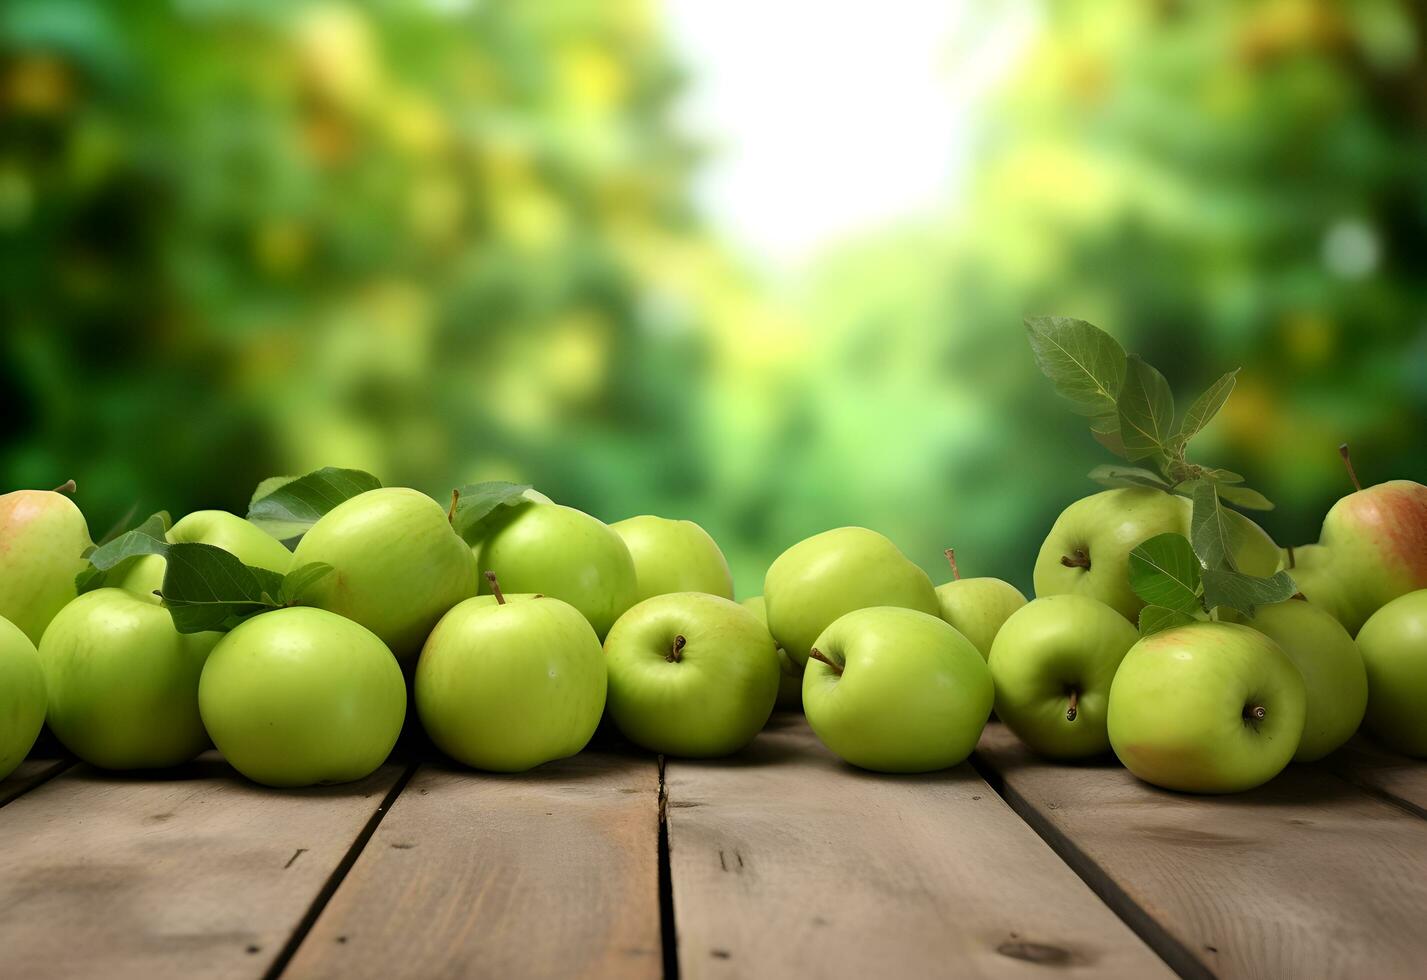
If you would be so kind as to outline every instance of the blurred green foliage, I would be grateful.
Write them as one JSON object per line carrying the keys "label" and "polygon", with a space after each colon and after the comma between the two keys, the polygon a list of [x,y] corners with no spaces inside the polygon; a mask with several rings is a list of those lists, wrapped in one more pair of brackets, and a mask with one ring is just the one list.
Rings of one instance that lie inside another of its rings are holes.
{"label": "blurred green foliage", "polygon": [[703,229],[686,196],[695,154],[669,120],[681,78],[660,31],[658,6],[629,0],[344,5],[191,0],[160,6],[77,0],[9,0],[0,13],[0,486],[52,486],[74,476],[95,534],[128,509],[242,508],[259,478],[328,464],[361,468],[438,495],[475,479],[517,478],[610,521],[645,511],[698,519],[726,546],[742,595],[757,593],[766,562],[799,537],[847,522],[885,530],[939,578],[940,550],[954,544],[966,574],[999,574],[1026,588],[1036,546],[1058,510],[1093,487],[1082,475],[1105,456],[1036,373],[1019,322],[1028,313],[1061,313],[1093,320],[1164,370],[1179,393],[1192,393],[1232,366],[1245,368],[1228,409],[1201,439],[1204,461],[1236,469],[1280,504],[1263,522],[1284,543],[1311,540],[1329,503],[1346,488],[1334,448],[1351,440],[1365,479],[1426,478],[1427,364],[1427,24],[1418,2],[1079,0],[1043,4],[1040,33],[986,112],[975,167],[957,207],[909,226],[876,231],[828,256],[792,296],[768,291]]}

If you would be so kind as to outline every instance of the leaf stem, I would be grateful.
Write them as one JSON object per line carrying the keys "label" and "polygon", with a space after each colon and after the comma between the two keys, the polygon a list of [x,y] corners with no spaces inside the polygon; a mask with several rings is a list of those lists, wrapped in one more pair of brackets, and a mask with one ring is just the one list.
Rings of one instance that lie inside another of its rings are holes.
{"label": "leaf stem", "polygon": [[457,507],[460,497],[460,489],[453,488],[451,495],[451,501],[448,513],[448,523],[454,524],[454,520],[456,515]]}

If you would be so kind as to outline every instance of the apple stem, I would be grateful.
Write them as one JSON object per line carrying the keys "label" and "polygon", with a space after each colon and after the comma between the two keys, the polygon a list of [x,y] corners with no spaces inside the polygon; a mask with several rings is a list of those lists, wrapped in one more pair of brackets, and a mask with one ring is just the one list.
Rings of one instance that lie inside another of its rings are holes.
{"label": "apple stem", "polygon": [[57,492],[67,494],[72,494],[76,492],[77,488],[77,484],[73,479],[69,479],[63,484],[55,488],[52,492]]}
{"label": "apple stem", "polygon": [[1362,486],[1356,473],[1351,460],[1348,443],[1345,443],[1339,446],[1338,452],[1343,461],[1349,475],[1356,490],[1362,490]]}
{"label": "apple stem", "polygon": [[1077,689],[1072,688],[1069,693],[1069,701],[1066,713],[1066,720],[1071,722],[1075,721],[1078,715],[1078,699],[1079,693]]}
{"label": "apple stem", "polygon": [[947,548],[944,553],[950,565],[954,580],[959,580],[961,578],[955,557],[955,552],[953,548]]}
{"label": "apple stem", "polygon": [[812,648],[809,653],[809,657],[825,664],[833,670],[839,676],[843,674],[844,668],[825,655],[815,648]]}
{"label": "apple stem", "polygon": [[1072,555],[1066,555],[1061,557],[1060,561],[1063,566],[1068,567],[1077,567],[1089,570],[1091,567],[1091,562],[1087,553],[1082,549],[1076,549]]}
{"label": "apple stem", "polygon": [[686,638],[681,634],[675,636],[670,653],[666,659],[668,662],[675,663],[681,662],[682,656],[682,651],[686,645]]}
{"label": "apple stem", "polygon": [[1287,567],[1290,570],[1296,568],[1296,561],[1295,548],[1291,546],[1286,547]]}
{"label": "apple stem", "polygon": [[1244,710],[1244,719],[1254,723],[1262,722],[1266,716],[1266,709],[1261,705],[1249,705]]}
{"label": "apple stem", "polygon": [[454,520],[460,495],[459,489],[453,488],[451,495],[451,503],[448,512],[448,523],[454,524]]}
{"label": "apple stem", "polygon": [[498,583],[496,574],[493,571],[487,570],[484,575],[490,585],[492,592],[496,599],[498,604],[502,605],[506,604],[506,600]]}

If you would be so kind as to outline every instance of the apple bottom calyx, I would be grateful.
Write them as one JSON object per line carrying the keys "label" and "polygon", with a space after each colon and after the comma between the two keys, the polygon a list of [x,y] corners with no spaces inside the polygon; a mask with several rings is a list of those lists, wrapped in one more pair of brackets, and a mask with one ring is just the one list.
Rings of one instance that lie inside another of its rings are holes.
{"label": "apple bottom calyx", "polygon": [[1088,571],[1091,567],[1091,562],[1088,552],[1082,548],[1078,548],[1070,555],[1063,555],[1060,559],[1061,564],[1066,567],[1075,567],[1082,568]]}
{"label": "apple bottom calyx", "polygon": [[809,652],[809,658],[817,660],[825,664],[834,671],[836,675],[843,675],[844,667],[837,663],[822,653],[816,648],[812,648]]}
{"label": "apple bottom calyx", "polygon": [[669,655],[665,658],[668,662],[673,663],[681,662],[682,658],[682,652],[687,642],[685,637],[681,634],[677,634],[674,638]]}

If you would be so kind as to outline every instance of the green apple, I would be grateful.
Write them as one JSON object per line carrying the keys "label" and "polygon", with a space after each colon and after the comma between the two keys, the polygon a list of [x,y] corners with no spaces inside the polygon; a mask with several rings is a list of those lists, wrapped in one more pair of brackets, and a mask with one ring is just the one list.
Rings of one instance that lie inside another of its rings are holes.
{"label": "green apple", "polygon": [[[1192,504],[1187,498],[1151,488],[1124,488],[1099,492],[1069,505],[1056,520],[1040,551],[1033,574],[1036,596],[1077,593],[1102,601],[1133,622],[1145,604],[1129,586],[1128,554],[1143,541],[1162,533],[1189,534]],[[1279,548],[1259,526],[1236,511],[1225,511],[1232,541],[1232,555],[1239,570],[1254,576],[1271,576],[1281,567],[1282,555]]]}
{"label": "green apple", "polygon": [[[801,692],[804,668],[790,657],[780,645],[777,649],[780,669],[779,686],[775,705],[780,708],[801,709]],[[743,600],[741,604],[752,612],[766,628],[767,621],[765,600],[761,595]]]}
{"label": "green apple", "polygon": [[[1290,573],[1299,592],[1315,606],[1332,615],[1346,630],[1354,621],[1355,615],[1346,597],[1344,585],[1333,573],[1331,552],[1319,543],[1285,549],[1285,567]],[[1359,619],[1350,631],[1350,635],[1362,624]]]}
{"label": "green apple", "polygon": [[1111,685],[1121,661],[1138,639],[1138,632],[1123,616],[1103,603],[1083,595],[1067,594],[1039,598],[1011,614],[996,636],[988,662],[995,687],[995,712],[1032,750],[1047,758],[1070,759],[1098,755],[1110,750],[1106,718]]}
{"label": "green apple", "polygon": [[637,582],[637,601],[672,592],[703,592],[732,600],[734,593],[733,579],[726,560],[715,540],[698,524],[684,520],[672,520],[644,514],[609,525],[624,540],[635,566]]}
{"label": "green apple", "polygon": [[860,527],[844,527],[815,535],[787,549],[771,565],[765,577],[765,598],[768,625],[775,639],[799,665],[805,665],[814,642],[829,625],[847,612],[867,607],[897,606],[939,616],[940,605],[929,577],[882,534]]}
{"label": "green apple", "polygon": [[76,594],[75,578],[86,565],[84,553],[92,544],[83,514],[63,492],[22,490],[0,495],[0,615],[21,629],[36,646],[51,620]]}
{"label": "green apple", "polygon": [[47,724],[61,743],[76,756],[101,768],[122,770],[170,767],[190,760],[209,745],[198,710],[198,685],[203,666],[220,633],[181,634],[175,629],[169,612],[157,603],[119,588],[102,588],[77,597],[55,617],[38,648],[48,694]]}
{"label": "green apple", "polygon": [[936,588],[941,617],[970,640],[984,658],[988,658],[996,635],[1009,616],[1027,604],[1026,598],[1018,589],[1003,580],[987,577],[961,579],[952,548],[945,553],[951,566],[954,580]]}
{"label": "green apple", "polygon": [[[194,512],[177,521],[165,536],[170,543],[200,543],[212,545],[232,554],[245,564],[285,574],[292,569],[292,553],[278,541],[245,519],[224,511],[207,510]],[[161,589],[167,561],[161,555],[145,555],[129,561],[122,571],[108,580],[108,585],[124,588],[148,598],[158,599],[153,594]]]}
{"label": "green apple", "polygon": [[775,645],[767,629],[750,610],[722,597],[690,592],[657,596],[635,605],[616,622],[604,644],[609,676],[609,713],[621,732],[633,742],[654,752],[683,757],[712,757],[730,754],[746,745],[766,723],[775,703],[780,673]]}
{"label": "green apple", "polygon": [[219,641],[203,670],[197,696],[203,722],[217,747],[233,767],[252,781],[275,787],[293,787],[346,782],[365,777],[383,763],[396,743],[405,717],[406,687],[400,667],[380,638],[367,628],[323,609],[295,607],[266,612],[243,622]]}
{"label": "green apple", "polygon": [[434,625],[451,607],[477,593],[477,568],[470,549],[451,527],[445,511],[432,498],[408,488],[373,489],[344,501],[320,518],[300,540],[293,557],[293,568],[320,561],[335,570],[312,584],[301,597],[303,603],[333,612],[371,630],[402,662],[414,661]]}
{"label": "green apple", "polygon": [[[1319,540],[1324,554],[1300,554],[1295,579],[1305,597],[1334,613],[1349,632],[1355,634],[1372,614],[1397,597],[1427,587],[1427,486],[1407,480],[1394,480],[1354,492],[1339,500],[1326,514]],[[1356,485],[1345,447],[1339,448]]]}
{"label": "green apple", "polygon": [[578,753],[587,744],[599,724],[606,702],[607,680],[604,652],[590,624],[573,606],[553,597],[506,597],[498,592],[462,601],[441,619],[425,644],[415,674],[414,695],[421,722],[434,743],[446,754],[477,769],[515,773]]}
{"label": "green apple", "polygon": [[1261,785],[1277,775],[1296,754],[1305,723],[1306,693],[1302,674],[1274,640],[1246,626],[1219,622],[1193,624],[1162,631],[1141,639],[1126,655],[1112,683],[1109,702],[1108,729],[1111,744],[1120,761],[1139,779],[1169,789],[1200,793],[1240,792]]}
{"label": "green apple", "polygon": [[1284,602],[1257,607],[1251,619],[1221,609],[1220,615],[1260,631],[1276,642],[1299,669],[1305,682],[1306,710],[1304,730],[1293,761],[1310,762],[1323,758],[1347,741],[1361,724],[1368,701],[1369,684],[1362,656],[1353,640],[1336,618],[1312,603],[1297,598]]}
{"label": "green apple", "polygon": [[1427,758],[1427,590],[1418,590],[1392,600],[1372,615],[1358,634],[1357,643],[1367,670],[1369,696],[1365,719],[1366,727],[1376,738],[1397,752],[1420,758]]}
{"label": "green apple", "polygon": [[502,508],[491,518],[489,529],[474,549],[481,572],[494,571],[502,585],[512,592],[539,593],[562,600],[580,611],[602,639],[617,619],[637,601],[637,573],[629,551],[620,535],[596,518],[564,505],[533,502]]}
{"label": "green apple", "polygon": [[43,670],[34,645],[22,630],[4,618],[0,618],[0,780],[6,779],[24,759],[34,744],[45,719],[47,699]]}
{"label": "green apple", "polygon": [[969,757],[989,717],[993,701],[993,684],[988,666],[971,642],[938,616],[915,610],[884,606],[853,610],[833,622],[814,642],[804,678],[803,703],[808,722],[820,740],[834,753],[859,768],[891,773],[929,772],[957,764]]}

